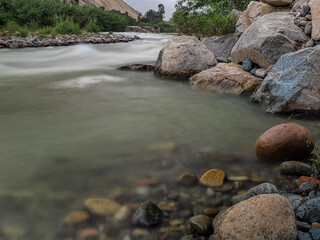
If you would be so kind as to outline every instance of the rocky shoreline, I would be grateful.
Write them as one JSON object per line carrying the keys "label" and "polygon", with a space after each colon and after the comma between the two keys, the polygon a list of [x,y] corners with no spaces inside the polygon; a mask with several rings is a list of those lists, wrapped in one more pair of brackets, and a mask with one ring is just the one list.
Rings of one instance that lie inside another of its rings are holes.
{"label": "rocky shoreline", "polygon": [[123,42],[127,42],[134,41],[140,38],[137,36],[128,36],[117,34],[110,33],[100,34],[83,34],[79,36],[75,35],[64,35],[58,34],[54,39],[50,36],[40,37],[38,33],[34,32],[30,33],[27,37],[20,37],[10,36],[6,31],[1,34],[0,40],[0,48],[9,48],[13,49],[18,48],[39,47],[62,46],[66,46],[80,44],[105,44]]}

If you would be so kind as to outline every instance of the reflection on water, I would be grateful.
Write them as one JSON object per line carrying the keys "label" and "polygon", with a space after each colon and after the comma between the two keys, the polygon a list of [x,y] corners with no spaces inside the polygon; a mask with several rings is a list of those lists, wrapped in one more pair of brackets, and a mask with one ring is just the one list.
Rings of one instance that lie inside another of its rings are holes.
{"label": "reflection on water", "polygon": [[[115,69],[123,65],[134,63],[154,64],[160,49],[170,36],[143,34],[141,41],[103,45],[81,45],[65,47],[11,50],[7,49],[0,49],[0,214],[0,236],[10,230],[16,234],[15,239],[52,239],[60,221],[67,212],[80,206],[84,199],[90,197],[111,196],[113,189],[118,187],[129,188],[136,179],[150,177],[173,181],[184,172],[192,172],[199,175],[210,168],[222,168],[230,175],[241,175],[268,171],[267,166],[262,166],[255,158],[253,150],[255,141],[260,134],[273,125],[286,121],[286,118],[266,114],[259,106],[250,104],[247,97],[219,96],[211,93],[191,90],[187,83],[156,79],[152,73],[124,72]],[[161,143],[175,146],[172,152],[164,154],[158,151],[150,151],[150,146]],[[319,138],[319,122],[300,122],[311,129]],[[215,153],[214,157],[203,157],[209,153]]]}

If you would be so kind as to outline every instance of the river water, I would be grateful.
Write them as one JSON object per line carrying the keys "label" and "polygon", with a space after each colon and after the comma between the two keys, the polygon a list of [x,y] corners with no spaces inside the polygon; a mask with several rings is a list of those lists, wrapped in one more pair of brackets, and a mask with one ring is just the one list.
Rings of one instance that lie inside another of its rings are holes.
{"label": "river water", "polygon": [[[142,39],[135,42],[100,45],[80,45],[54,48],[0,49],[0,238],[9,239],[55,239],[56,229],[67,212],[81,207],[83,200],[90,197],[112,197],[114,190],[120,188],[130,190],[136,180],[143,178],[153,178],[174,183],[176,177],[184,173],[194,173],[199,176],[210,168],[222,168],[230,175],[265,175],[274,171],[275,167],[262,164],[254,156],[254,144],[259,135],[269,128],[277,124],[288,121],[287,117],[276,116],[265,113],[261,106],[250,104],[248,97],[223,96],[204,91],[191,90],[186,82],[158,79],[152,73],[120,71],[116,69],[123,65],[134,63],[154,64],[160,50],[170,35],[141,34]],[[318,139],[320,135],[319,122],[312,121],[298,121],[310,129]]]}

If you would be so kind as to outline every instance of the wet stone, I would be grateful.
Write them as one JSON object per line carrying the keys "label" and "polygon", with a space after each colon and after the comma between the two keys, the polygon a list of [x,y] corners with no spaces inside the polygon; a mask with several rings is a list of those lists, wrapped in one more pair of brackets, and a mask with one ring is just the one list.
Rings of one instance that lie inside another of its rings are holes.
{"label": "wet stone", "polygon": [[84,211],[74,211],[70,213],[65,217],[65,223],[69,224],[70,225],[78,224],[84,222],[86,222],[90,217],[88,213]]}
{"label": "wet stone", "polygon": [[233,182],[233,188],[238,191],[239,190],[243,187],[244,184],[242,183],[244,182],[240,182],[236,181],[238,182]]}
{"label": "wet stone", "polygon": [[320,185],[320,180],[318,180],[312,177],[311,177],[302,176],[298,179],[297,184],[299,187],[305,182],[310,182],[315,184]]}
{"label": "wet stone", "polygon": [[120,207],[120,204],[112,200],[108,199],[89,199],[85,201],[84,205],[84,209],[88,211],[91,214],[95,216],[103,216],[103,217],[112,215],[118,211]]}
{"label": "wet stone", "polygon": [[203,212],[203,214],[208,216],[212,218],[214,218],[219,212],[219,210],[212,208],[206,208]]}
{"label": "wet stone", "polygon": [[313,173],[312,167],[309,165],[305,163],[297,161],[285,161],[287,162],[283,162],[280,166],[280,170],[282,174],[289,175],[296,175],[303,176],[301,175],[307,176],[311,176]]}
{"label": "wet stone", "polygon": [[300,12],[300,16],[303,17],[304,17],[308,14],[310,10],[310,6],[309,5],[305,5]]}
{"label": "wet stone", "polygon": [[248,181],[250,180],[248,176],[232,176],[227,178],[229,179],[227,180],[234,182],[241,182]]}
{"label": "wet stone", "polygon": [[312,240],[312,239],[309,233],[298,231],[297,232],[297,240]]}
{"label": "wet stone", "polygon": [[311,235],[313,240],[320,240],[320,228],[312,228],[309,232]]}
{"label": "wet stone", "polygon": [[189,219],[188,225],[190,228],[189,230],[196,236],[210,236],[213,232],[212,222],[212,218],[209,217],[205,215],[197,215],[199,216],[195,216]]}
{"label": "wet stone", "polygon": [[79,240],[98,240],[99,232],[97,229],[93,228],[89,228],[82,230],[79,234]]}
{"label": "wet stone", "polygon": [[204,173],[200,179],[200,183],[203,185],[210,187],[218,187],[222,186],[225,180],[226,176],[225,172],[223,170],[217,169],[214,169],[207,171],[205,174]]}
{"label": "wet stone", "polygon": [[253,61],[249,59],[248,59],[244,61],[243,60],[242,66],[243,70],[249,72],[253,69]]}
{"label": "wet stone", "polygon": [[313,227],[311,228],[320,228],[320,223],[317,222],[313,222],[311,226]]}
{"label": "wet stone", "polygon": [[149,232],[147,230],[143,229],[134,229],[132,233],[133,236],[138,238],[145,237],[149,236]]}
{"label": "wet stone", "polygon": [[303,195],[308,195],[309,193],[310,192],[317,189],[317,185],[311,182],[306,182],[302,183],[299,187],[299,192]]}
{"label": "wet stone", "polygon": [[305,202],[303,198],[298,195],[291,195],[287,197],[295,212],[296,212],[296,211],[298,208],[300,206]]}
{"label": "wet stone", "polygon": [[311,230],[311,225],[309,223],[298,221],[296,221],[296,223],[297,229],[303,232],[309,232],[310,228]]}
{"label": "wet stone", "polygon": [[132,221],[131,220],[132,225],[144,227],[152,227],[160,223],[162,218],[162,213],[160,209],[154,204],[150,202],[145,202],[140,205],[133,216]]}
{"label": "wet stone", "polygon": [[191,186],[191,185],[195,185],[198,181],[198,179],[196,175],[192,174],[185,174],[181,176],[180,177],[178,181],[181,184]]}

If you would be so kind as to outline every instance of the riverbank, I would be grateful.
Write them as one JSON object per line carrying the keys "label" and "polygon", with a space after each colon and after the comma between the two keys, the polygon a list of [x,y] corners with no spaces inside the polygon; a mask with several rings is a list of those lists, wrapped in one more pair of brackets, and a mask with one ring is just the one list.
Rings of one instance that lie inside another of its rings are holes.
{"label": "riverbank", "polygon": [[108,33],[92,34],[88,33],[84,33],[81,35],[72,35],[64,34],[66,35],[59,34],[55,37],[47,36],[43,37],[39,35],[40,34],[36,32],[32,32],[26,37],[19,37],[8,35],[8,32],[5,31],[0,38],[0,48],[26,48],[31,47],[33,48],[38,47],[61,46],[66,46],[78,44],[104,44],[133,41],[139,39],[139,37],[135,35],[133,36],[127,36],[120,34]]}

